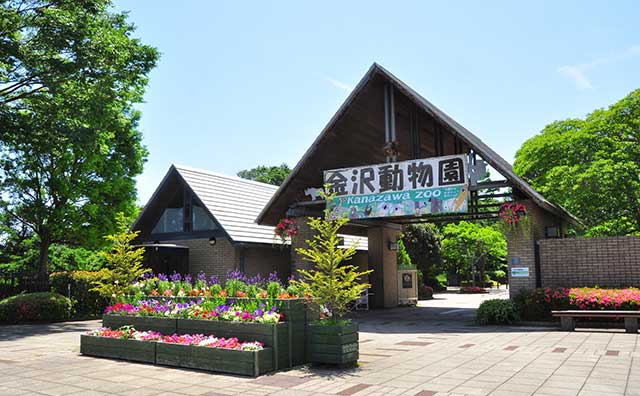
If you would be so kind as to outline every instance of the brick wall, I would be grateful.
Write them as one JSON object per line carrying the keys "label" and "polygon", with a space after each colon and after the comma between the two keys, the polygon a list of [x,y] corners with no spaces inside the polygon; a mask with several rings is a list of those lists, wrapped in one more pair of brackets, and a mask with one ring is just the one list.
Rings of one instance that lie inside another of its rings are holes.
{"label": "brick wall", "polygon": [[224,276],[230,271],[239,268],[239,255],[236,249],[231,242],[223,238],[218,238],[215,246],[209,246],[208,239],[199,239],[164,241],[160,243],[172,243],[189,247],[189,272],[195,275],[200,272],[204,272],[208,275],[213,275]]}
{"label": "brick wall", "polygon": [[[561,222],[558,218],[534,204],[531,200],[518,201],[524,203],[527,208],[530,227],[530,232],[512,233],[507,236],[507,241],[509,273],[509,288],[511,298],[523,289],[532,289],[536,287],[535,248],[535,241],[540,240],[544,237],[544,231],[546,226],[559,226]],[[511,267],[517,267],[521,268],[525,267],[529,269],[529,277],[511,277]]]}
{"label": "brick wall", "polygon": [[640,237],[610,237],[606,238],[583,238],[549,239],[539,240],[542,287],[584,287],[597,285],[603,287],[622,287],[631,286],[640,287]]}
{"label": "brick wall", "polygon": [[290,252],[288,247],[282,247],[276,246],[274,247],[245,248],[242,254],[244,255],[244,272],[249,275],[254,275],[259,274],[265,278],[268,274],[275,271],[280,276],[281,280],[286,280],[290,274]]}
{"label": "brick wall", "polygon": [[307,248],[306,240],[311,240],[316,233],[316,232],[307,225],[308,219],[307,217],[299,217],[295,218],[298,228],[298,233],[294,237],[291,244],[291,273],[295,274],[298,269],[310,269],[313,264],[305,259],[295,251],[298,248]]}

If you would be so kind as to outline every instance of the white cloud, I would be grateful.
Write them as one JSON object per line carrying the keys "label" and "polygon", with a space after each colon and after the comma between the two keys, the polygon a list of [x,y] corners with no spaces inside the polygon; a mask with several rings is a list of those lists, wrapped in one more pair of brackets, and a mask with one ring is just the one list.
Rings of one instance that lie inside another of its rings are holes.
{"label": "white cloud", "polygon": [[565,65],[558,68],[558,72],[564,75],[573,81],[579,89],[589,89],[593,88],[592,84],[587,75],[587,72],[603,65],[617,63],[640,54],[640,46],[632,46],[621,52],[605,57],[597,58],[589,62],[575,65]]}
{"label": "white cloud", "polygon": [[355,88],[349,84],[340,81],[330,77],[325,77],[325,80],[333,86],[347,92],[350,92]]}

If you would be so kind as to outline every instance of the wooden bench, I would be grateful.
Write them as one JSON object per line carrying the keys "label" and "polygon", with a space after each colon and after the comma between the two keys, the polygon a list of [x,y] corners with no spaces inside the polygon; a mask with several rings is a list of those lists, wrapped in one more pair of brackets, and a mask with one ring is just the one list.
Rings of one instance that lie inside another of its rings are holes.
{"label": "wooden bench", "polygon": [[593,310],[568,310],[564,311],[552,311],[552,316],[556,317],[560,317],[562,330],[571,331],[575,331],[576,318],[609,318],[613,319],[618,318],[624,318],[625,330],[628,333],[637,333],[638,329],[638,318],[640,318],[640,311],[615,311]]}

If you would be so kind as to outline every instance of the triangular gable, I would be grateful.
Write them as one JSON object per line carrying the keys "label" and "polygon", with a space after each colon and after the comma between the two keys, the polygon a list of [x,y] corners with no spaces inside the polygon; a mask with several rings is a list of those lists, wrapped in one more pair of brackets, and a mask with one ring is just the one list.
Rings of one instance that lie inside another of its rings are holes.
{"label": "triangular gable", "polygon": [[[320,148],[337,135],[336,128],[357,99],[374,79],[383,78],[413,102],[418,108],[426,113],[443,126],[462,144],[472,149],[516,188],[542,208],[560,217],[573,224],[579,224],[580,220],[560,206],[547,201],[544,197],[519,176],[514,173],[510,164],[473,134],[404,83],[378,64],[374,63],[319,135],[273,197],[259,214],[256,221],[260,224],[275,224],[278,218],[283,216],[290,204],[305,199],[301,193],[304,188],[318,185],[317,175],[312,177],[307,176],[314,172],[319,174],[318,168],[324,169],[321,165],[309,163],[313,160],[317,160],[317,153]],[[325,169],[344,167],[352,165],[342,163]],[[358,122],[366,123],[366,119]],[[316,185],[308,185],[315,182]]]}
{"label": "triangular gable", "polygon": [[152,234],[154,228],[167,207],[167,203],[173,198],[178,190],[183,189],[193,199],[193,203],[204,209],[206,215],[214,224],[214,229],[191,232],[193,234],[200,232],[206,234],[229,237],[224,228],[188,183],[182,176],[176,167],[172,165],[153,194],[132,225],[131,230],[140,231],[139,239],[145,239]]}

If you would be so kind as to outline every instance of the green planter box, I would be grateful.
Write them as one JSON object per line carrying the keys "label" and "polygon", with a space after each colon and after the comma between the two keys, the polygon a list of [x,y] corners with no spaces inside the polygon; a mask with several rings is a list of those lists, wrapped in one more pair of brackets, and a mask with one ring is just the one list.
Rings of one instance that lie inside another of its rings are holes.
{"label": "green planter box", "polygon": [[289,322],[284,322],[276,324],[254,323],[207,320],[185,319],[177,319],[177,334],[196,334],[213,335],[226,338],[234,337],[241,341],[257,341],[262,342],[265,346],[272,348],[274,366],[276,370],[287,367],[292,367],[293,363],[291,352],[294,346],[290,345],[289,328]]}
{"label": "green planter box", "polygon": [[271,348],[266,348],[260,351],[247,351],[182,345],[176,344],[157,343],[156,352],[156,363],[169,366],[243,375],[254,376],[254,377],[274,370],[273,357],[273,352]]}
{"label": "green planter box", "polygon": [[311,363],[330,364],[345,366],[356,364],[359,357],[358,330],[358,323],[351,323],[347,325],[339,326],[322,325],[313,323],[309,325],[309,332],[310,338],[309,342],[310,350],[310,359]]}
{"label": "green planter box", "polygon": [[143,317],[123,315],[103,315],[103,327],[107,327],[115,329],[125,326],[133,326],[136,330],[143,331],[151,331],[149,330],[157,331],[165,335],[171,335],[175,334],[177,330],[176,319],[172,318],[148,317]]}
{"label": "green planter box", "polygon": [[150,363],[155,363],[156,357],[156,343],[152,342],[111,338],[95,336],[81,335],[80,350],[82,354],[90,356],[120,359],[139,362]]}

